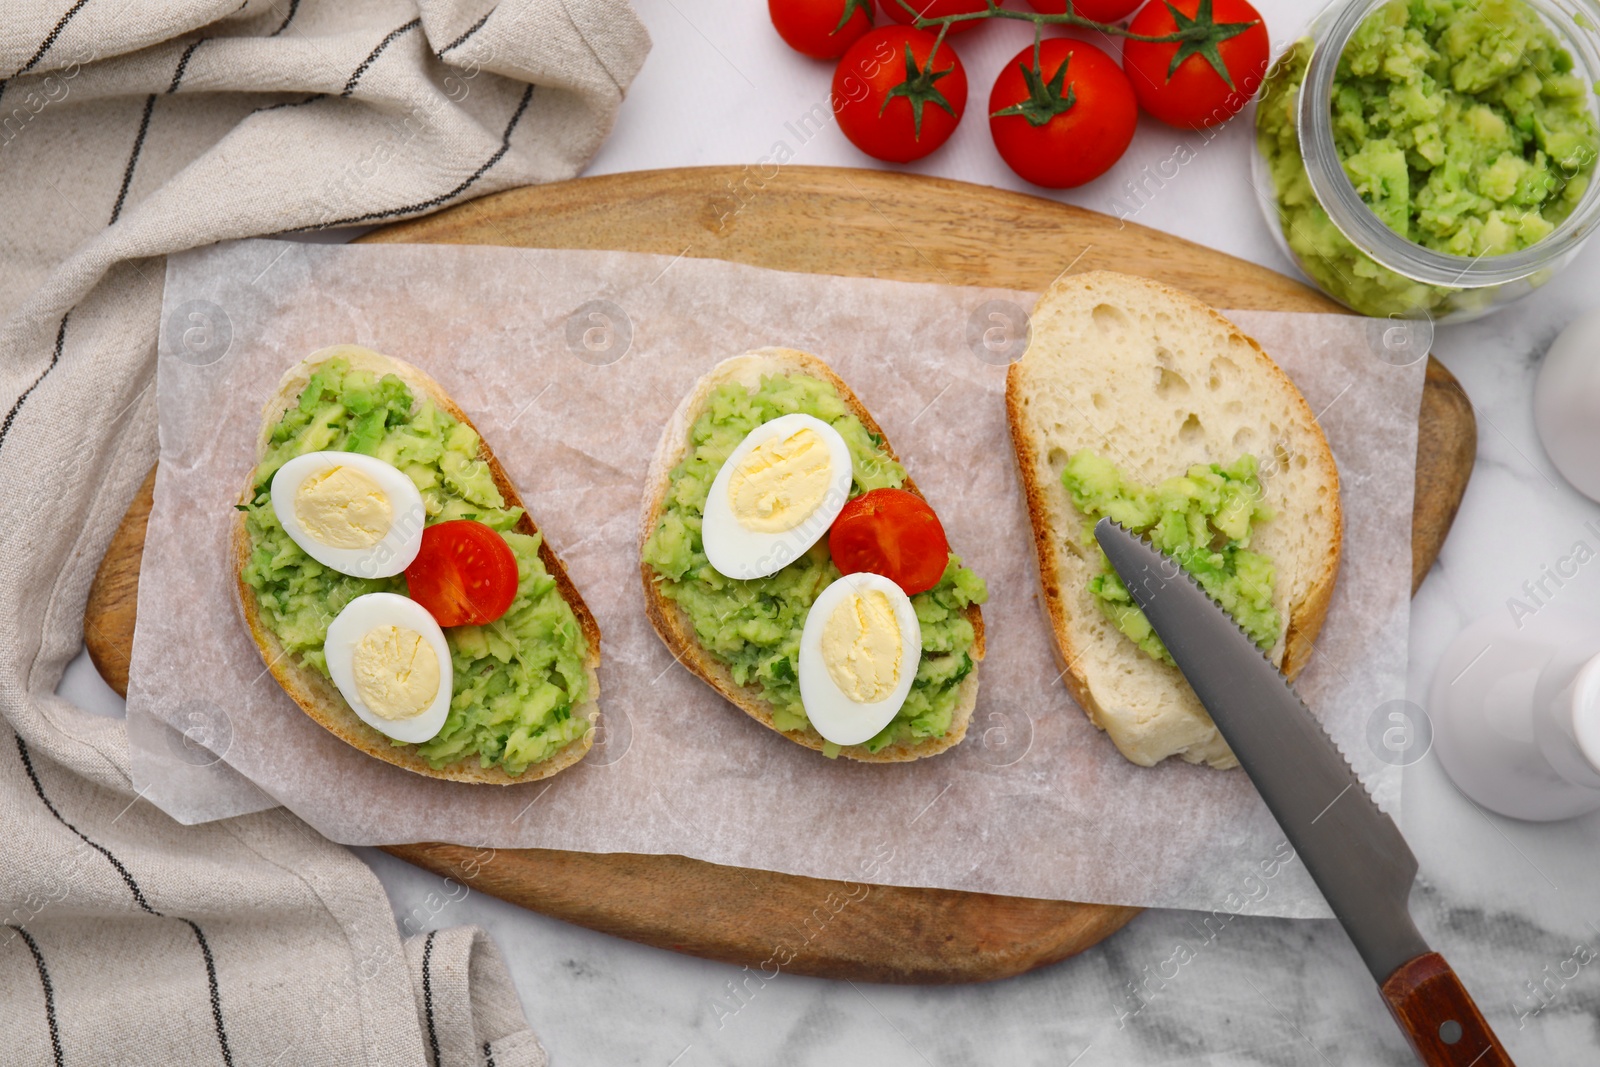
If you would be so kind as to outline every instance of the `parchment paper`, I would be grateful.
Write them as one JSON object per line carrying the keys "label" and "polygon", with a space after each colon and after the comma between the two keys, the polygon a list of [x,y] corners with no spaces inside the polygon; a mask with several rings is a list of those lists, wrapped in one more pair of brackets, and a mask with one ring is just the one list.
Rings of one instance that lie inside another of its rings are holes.
{"label": "parchment paper", "polygon": [[[775,272],[689,257],[443,246],[324,246],[251,240],[169,257],[159,371],[160,469],[143,560],[128,706],[136,777],[146,796],[182,821],[200,821],[283,803],[335,841],[357,844],[444,840],[478,845],[675,854],[789,873],[1073,900],[1298,916],[1328,913],[1245,776],[1168,761],[1154,770],[1131,765],[1085,718],[1060,683],[1038,597],[1025,515],[1006,438],[1002,397],[1005,352],[977,343],[997,312],[1032,306],[1032,294]],[[546,782],[503,788],[446,783],[414,775],[352,750],[301,713],[268,674],[242,623],[226,548],[233,503],[251,468],[261,405],[287,366],[333,342],[355,342],[423,366],[474,418],[589,603],[603,632],[601,742],[586,761]],[[953,546],[989,584],[988,657],[970,736],[946,755],[899,766],[830,761],[760,727],[673,661],[643,615],[635,546],[644,474],[665,419],[696,378],[720,358],[772,343],[814,352],[833,364],[877,417],[943,520]],[[1393,811],[1399,779],[1367,737],[1381,704],[1404,696],[1416,421],[1424,363],[1399,367],[1375,354],[1367,319],[1239,311],[1230,316],[1280,361],[1318,412],[1340,466],[1346,522],[1344,563],[1327,623],[1300,688],[1381,800]]]}

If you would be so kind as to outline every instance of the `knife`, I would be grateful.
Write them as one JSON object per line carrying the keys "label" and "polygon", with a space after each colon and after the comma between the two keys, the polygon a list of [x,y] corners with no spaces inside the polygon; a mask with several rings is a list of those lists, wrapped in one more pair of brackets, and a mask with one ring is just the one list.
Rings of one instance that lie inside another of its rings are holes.
{"label": "knife", "polygon": [[1421,1062],[1429,1067],[1511,1067],[1512,1061],[1457,976],[1441,956],[1430,949],[1409,915],[1408,900],[1418,862],[1393,821],[1379,810],[1345,758],[1288,681],[1230,617],[1172,559],[1109,519],[1101,519],[1093,530],[1101,548],[1199,698],[1301,859],[1379,986],[1383,999]]}

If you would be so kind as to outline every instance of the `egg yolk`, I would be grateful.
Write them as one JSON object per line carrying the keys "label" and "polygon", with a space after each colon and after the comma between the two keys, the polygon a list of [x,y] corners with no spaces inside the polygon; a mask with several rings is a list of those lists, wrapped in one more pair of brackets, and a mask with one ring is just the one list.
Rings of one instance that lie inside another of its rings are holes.
{"label": "egg yolk", "polygon": [[294,498],[294,513],[306,533],[321,544],[340,549],[364,549],[377,545],[388,533],[392,524],[393,508],[386,494],[370,476],[350,466],[336,465],[306,477],[299,486]]}
{"label": "egg yolk", "polygon": [[902,637],[892,604],[886,594],[878,590],[871,590],[864,594],[851,593],[836,606],[828,618],[822,634],[821,651],[830,676],[840,692],[856,703],[876,703],[888,697],[899,682],[902,653]]}
{"label": "egg yolk", "polygon": [[412,630],[388,624],[368,631],[354,649],[352,666],[355,684],[363,702],[378,717],[391,721],[409,719],[421,714],[433,703],[440,686],[440,668],[436,652],[423,636]]}
{"label": "egg yolk", "polygon": [[787,436],[770,438],[753,448],[731,475],[728,484],[729,503],[736,521],[747,530],[764,533],[780,533],[801,525],[823,502],[829,489],[832,458],[826,443],[816,431],[804,427]]}

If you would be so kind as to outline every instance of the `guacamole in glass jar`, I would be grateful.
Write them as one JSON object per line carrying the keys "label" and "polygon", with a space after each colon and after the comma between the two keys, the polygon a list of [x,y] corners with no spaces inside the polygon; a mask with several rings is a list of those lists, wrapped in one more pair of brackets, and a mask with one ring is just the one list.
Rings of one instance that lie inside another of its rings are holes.
{"label": "guacamole in glass jar", "polygon": [[[1423,248],[1472,260],[1523,250],[1546,238],[1578,206],[1593,176],[1600,145],[1590,93],[1553,28],[1524,0],[1392,0],[1368,14],[1348,39],[1334,75],[1329,118],[1341,167],[1362,201],[1390,231]],[[1257,146],[1270,174],[1283,237],[1300,264],[1328,293],[1370,316],[1449,311],[1485,295],[1414,281],[1375,262],[1336,227],[1314,193],[1300,147],[1295,115],[1314,42],[1299,40],[1277,63],[1265,84],[1257,115]]]}

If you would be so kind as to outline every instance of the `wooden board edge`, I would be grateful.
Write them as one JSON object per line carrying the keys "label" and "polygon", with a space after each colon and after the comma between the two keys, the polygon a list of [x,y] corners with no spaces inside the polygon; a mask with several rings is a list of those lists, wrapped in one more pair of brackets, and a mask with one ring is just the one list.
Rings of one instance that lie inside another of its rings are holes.
{"label": "wooden board edge", "polygon": [[84,610],[84,643],[92,663],[108,686],[125,699],[127,692],[145,531],[150,517],[157,466],[153,464],[122,516],[92,581]]}
{"label": "wooden board edge", "polygon": [[[999,980],[1061,961],[1099,942],[1131,921],[1143,909],[949,890],[856,883],[726,866],[676,855],[602,854],[539,849],[485,849],[438,843],[384,846],[382,851],[467,886],[557,919],[644,944],[749,968],[768,981],[780,972],[835,979],[904,984],[955,984]],[[704,898],[699,919],[686,925],[671,886],[707,885],[714,881],[740,885],[741,893],[724,899]],[[596,905],[593,895],[573,888],[601,883],[634,897],[637,907],[626,917]],[[945,913],[953,919],[937,937],[926,936]],[[750,940],[759,929],[763,950],[752,959]],[[917,952],[906,952],[911,938],[919,938]],[[900,925],[892,917],[922,917]]]}
{"label": "wooden board edge", "polygon": [[[724,260],[772,269],[896,280],[1032,290],[1045,288],[1037,273],[1027,274],[1025,255],[996,256],[988,239],[952,251],[936,247],[950,233],[909,202],[918,191],[999,233],[1046,238],[1053,265],[1069,261],[1071,271],[1109,270],[1154,276],[1219,308],[1239,306],[1229,301],[1243,277],[1253,289],[1251,309],[1353,314],[1323,293],[1274,269],[1165,232],[1043,196],[934,176],[883,170],[791,165],[774,181],[757,181],[748,167],[713,165],[617,173],[503,190],[435,213],[385,226],[357,237],[356,243],[479,244],[585,250],[617,247],[593,242],[597,231],[616,223],[612,202],[646,202],[659,212],[674,208],[670,221],[631,233],[628,251]],[[808,236],[827,228],[845,239],[866,228],[891,231],[893,241],[874,240],[871,254],[902,259],[867,272],[836,269],[802,253]],[[798,239],[782,241],[747,224],[758,215],[800,205],[821,194],[855,210],[852,218],[833,211],[797,231]],[[1095,237],[1080,249],[1056,244],[1067,225]],[[980,279],[972,275],[976,263],[997,264]],[[1211,260],[1201,269],[1189,270],[1183,259]],[[1141,237],[1161,246],[1153,251],[1139,247]],[[562,230],[583,235],[579,241],[559,236]]]}
{"label": "wooden board edge", "polygon": [[1420,406],[1413,507],[1412,541],[1413,591],[1414,596],[1438,558],[1458,512],[1475,464],[1478,434],[1474,408],[1456,377],[1431,354],[1427,363]]}

